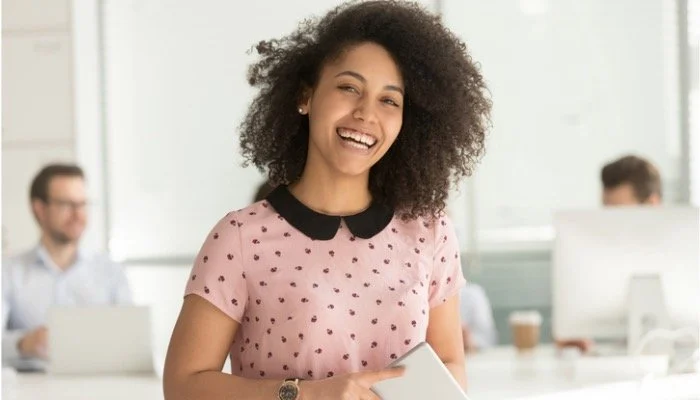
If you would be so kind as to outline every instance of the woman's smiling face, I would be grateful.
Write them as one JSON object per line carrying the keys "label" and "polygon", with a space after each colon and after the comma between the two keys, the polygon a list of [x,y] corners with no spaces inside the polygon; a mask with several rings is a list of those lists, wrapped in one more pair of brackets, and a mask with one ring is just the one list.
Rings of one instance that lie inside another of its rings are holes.
{"label": "woman's smiling face", "polygon": [[402,126],[404,98],[404,84],[399,68],[389,53],[380,45],[373,43],[362,43],[348,48],[337,59],[326,64],[322,69],[316,86],[305,103],[300,105],[301,109],[309,115],[309,148],[307,161],[314,168],[324,166],[336,174],[344,176],[355,176],[369,173],[370,168],[381,159],[397,138]]}

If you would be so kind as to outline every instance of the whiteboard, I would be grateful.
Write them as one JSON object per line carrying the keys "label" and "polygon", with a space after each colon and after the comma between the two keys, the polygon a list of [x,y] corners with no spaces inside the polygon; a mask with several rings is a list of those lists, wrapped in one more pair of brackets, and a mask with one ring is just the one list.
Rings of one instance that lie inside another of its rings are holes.
{"label": "whiteboard", "polygon": [[109,249],[117,259],[192,258],[215,222],[229,211],[243,207],[250,203],[262,176],[254,167],[241,168],[237,128],[254,94],[245,80],[247,67],[256,58],[245,53],[260,40],[274,38],[291,32],[303,18],[324,13],[340,2],[331,0],[310,0],[299,2],[265,0],[240,2],[222,0],[188,1],[157,0],[139,1],[107,0],[104,5],[105,115],[107,123],[107,151],[109,236]]}

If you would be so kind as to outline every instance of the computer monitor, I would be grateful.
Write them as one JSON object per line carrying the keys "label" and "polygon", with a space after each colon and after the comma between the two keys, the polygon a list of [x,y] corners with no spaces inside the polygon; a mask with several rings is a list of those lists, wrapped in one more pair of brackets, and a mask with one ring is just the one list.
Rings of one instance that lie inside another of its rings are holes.
{"label": "computer monitor", "polygon": [[553,335],[558,340],[591,338],[600,341],[625,341],[631,350],[632,342],[638,343],[642,335],[653,329],[698,328],[700,316],[700,213],[696,207],[616,207],[597,210],[556,212],[554,223],[556,235],[553,254],[552,288],[553,298]]}

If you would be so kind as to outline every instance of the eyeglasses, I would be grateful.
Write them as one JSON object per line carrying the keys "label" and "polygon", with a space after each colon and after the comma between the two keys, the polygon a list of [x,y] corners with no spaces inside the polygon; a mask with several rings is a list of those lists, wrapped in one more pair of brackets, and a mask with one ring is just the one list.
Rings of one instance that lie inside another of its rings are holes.
{"label": "eyeglasses", "polygon": [[49,199],[45,202],[49,205],[53,205],[60,211],[64,212],[69,211],[78,211],[82,210],[86,208],[90,205],[88,201],[83,201],[77,202],[68,200],[60,199]]}

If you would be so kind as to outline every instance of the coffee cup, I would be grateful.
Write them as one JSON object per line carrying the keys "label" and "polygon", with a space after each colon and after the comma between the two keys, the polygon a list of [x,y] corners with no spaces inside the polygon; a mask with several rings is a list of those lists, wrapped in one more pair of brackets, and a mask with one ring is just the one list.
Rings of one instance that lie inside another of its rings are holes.
{"label": "coffee cup", "polygon": [[519,351],[526,351],[534,349],[540,341],[540,330],[542,322],[542,318],[540,313],[536,311],[517,311],[510,314],[509,321],[511,327],[513,339],[513,343]]}

